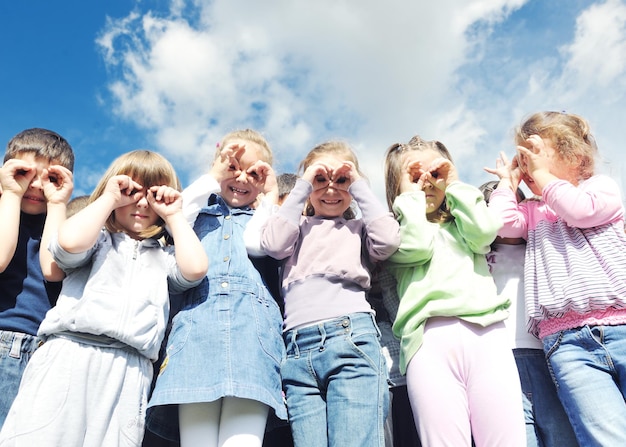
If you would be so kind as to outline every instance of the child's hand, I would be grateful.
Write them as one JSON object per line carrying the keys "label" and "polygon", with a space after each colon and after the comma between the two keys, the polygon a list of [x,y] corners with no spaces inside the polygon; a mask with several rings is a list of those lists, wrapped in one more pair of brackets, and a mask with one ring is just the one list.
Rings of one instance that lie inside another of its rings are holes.
{"label": "child's hand", "polygon": [[153,186],[149,188],[146,195],[146,199],[150,207],[165,221],[171,216],[182,211],[182,194],[177,190],[171,187],[164,185],[159,186]]}
{"label": "child's hand", "polygon": [[401,171],[400,186],[400,192],[402,193],[422,190],[425,179],[420,183],[420,179],[424,173],[423,167],[421,161],[407,159],[404,163],[403,170]]}
{"label": "child's hand", "polygon": [[534,178],[538,171],[549,173],[550,171],[550,156],[546,148],[545,142],[539,135],[532,135],[525,141],[530,145],[531,149],[521,146],[517,147],[519,163],[522,170],[532,178]]}
{"label": "child's hand", "polygon": [[331,178],[332,184],[336,189],[345,190],[347,191],[351,184],[362,177],[359,175],[355,165],[349,161],[344,161],[340,166],[335,168],[331,173]]}
{"label": "child's hand", "polygon": [[499,157],[496,161],[496,168],[491,168],[485,167],[484,170],[489,173],[495,175],[500,179],[516,179],[519,183],[519,179],[521,176],[521,172],[518,161],[518,156],[514,157],[512,161],[509,161],[508,157],[503,153],[505,152],[500,152]]}
{"label": "child's hand", "polygon": [[456,168],[452,162],[444,157],[433,160],[430,166],[424,171],[424,175],[420,177],[420,181],[425,175],[425,180],[430,182],[435,187],[441,190],[445,190],[450,184],[458,179],[458,174]]}
{"label": "child's hand", "polygon": [[328,187],[330,183],[332,175],[332,170],[326,164],[318,163],[313,163],[306,169],[302,176],[302,179],[308,181],[313,187],[314,191],[324,188]]}
{"label": "child's hand", "polygon": [[235,178],[240,176],[242,172],[240,164],[240,160],[245,151],[245,145],[231,144],[226,146],[220,151],[220,156],[214,161],[209,174],[219,183],[226,179],[234,177]]}
{"label": "child's hand", "polygon": [[36,166],[19,159],[9,159],[0,169],[0,183],[2,190],[6,193],[13,193],[21,197],[27,191],[30,184],[37,174],[37,170]]}
{"label": "child's hand", "polygon": [[41,179],[44,195],[49,204],[66,204],[69,202],[73,189],[73,173],[68,169],[59,165],[52,165],[42,171]]}
{"label": "child's hand", "polygon": [[143,186],[134,181],[132,178],[126,175],[118,175],[110,178],[102,195],[108,195],[114,200],[114,209],[133,203],[137,202],[144,197]]}
{"label": "child's hand", "polygon": [[258,160],[250,166],[245,172],[248,181],[261,192],[266,193],[278,188],[274,171],[268,163],[261,160]]}

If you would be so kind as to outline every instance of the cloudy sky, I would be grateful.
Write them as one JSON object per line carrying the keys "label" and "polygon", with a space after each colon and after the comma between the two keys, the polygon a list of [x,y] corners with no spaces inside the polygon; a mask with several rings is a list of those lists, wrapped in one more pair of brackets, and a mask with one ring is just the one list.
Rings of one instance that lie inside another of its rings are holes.
{"label": "cloudy sky", "polygon": [[601,169],[621,182],[626,176],[622,153],[626,136],[626,0],[440,0],[436,1],[374,0],[141,0],[22,0],[0,2],[0,105],[0,140],[4,145],[12,135],[27,127],[49,127],[67,137],[77,153],[75,195],[89,193],[110,162],[120,154],[140,147],[160,151],[173,162],[185,186],[208,168],[216,143],[228,131],[249,126],[263,132],[274,149],[277,173],[294,171],[306,152],[320,142],[336,138],[351,142],[377,194],[383,199],[383,154],[390,143],[409,140],[414,134],[444,142],[453,154],[463,180],[477,185],[492,178],[481,169],[494,164],[500,150],[513,155],[512,130],[528,114],[542,110],[565,110],[588,118],[602,154]]}

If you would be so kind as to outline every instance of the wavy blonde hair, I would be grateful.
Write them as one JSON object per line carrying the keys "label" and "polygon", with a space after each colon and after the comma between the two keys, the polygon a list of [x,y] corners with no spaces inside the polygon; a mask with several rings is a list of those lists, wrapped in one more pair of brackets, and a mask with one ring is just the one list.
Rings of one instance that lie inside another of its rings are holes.
{"label": "wavy blonde hair", "polygon": [[594,137],[590,132],[590,127],[587,121],[578,115],[563,112],[545,111],[536,113],[527,118],[515,131],[515,144],[522,146],[527,146],[526,140],[532,135],[536,135],[551,141],[560,161],[572,167],[577,167],[578,175],[581,180],[586,180],[594,174],[595,166],[595,161],[598,151]]}
{"label": "wavy blonde hair", "polygon": [[[165,185],[180,191],[182,190],[180,182],[174,168],[168,160],[158,153],[146,150],[135,150],[122,155],[113,161],[94,190],[89,199],[90,204],[102,195],[109,180],[113,177],[119,175],[126,175],[130,177],[136,182],[143,186],[145,192],[149,187]],[[156,223],[140,232],[137,236],[141,238],[159,238],[165,234],[165,222],[159,217]],[[111,232],[126,232],[115,219],[115,215],[113,211],[105,223],[105,228]]]}

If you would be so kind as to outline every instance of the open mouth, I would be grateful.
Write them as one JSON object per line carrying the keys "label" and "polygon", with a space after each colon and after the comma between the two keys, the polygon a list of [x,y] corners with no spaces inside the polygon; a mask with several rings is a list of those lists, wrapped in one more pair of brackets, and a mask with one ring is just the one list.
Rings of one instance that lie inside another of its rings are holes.
{"label": "open mouth", "polygon": [[243,195],[248,194],[248,191],[246,190],[241,189],[234,187],[230,187],[230,189],[234,194],[239,195]]}

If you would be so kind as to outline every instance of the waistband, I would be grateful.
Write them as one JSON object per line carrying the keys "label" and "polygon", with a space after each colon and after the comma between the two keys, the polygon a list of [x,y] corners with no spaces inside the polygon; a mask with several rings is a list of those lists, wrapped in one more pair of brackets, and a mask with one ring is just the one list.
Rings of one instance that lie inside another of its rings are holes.
{"label": "waistband", "polygon": [[609,308],[602,310],[594,310],[587,313],[581,314],[574,311],[569,311],[559,318],[550,318],[539,322],[538,326],[540,339],[558,332],[586,326],[609,326],[626,324],[626,309],[621,309]]}
{"label": "waistband", "polygon": [[18,359],[21,358],[22,353],[32,354],[41,343],[41,339],[39,337],[28,334],[17,332],[0,330],[0,346],[3,346],[9,350],[9,357]]}
{"label": "waistband", "polygon": [[362,312],[347,315],[304,327],[292,329],[283,333],[283,338],[288,347],[290,343],[298,345],[300,349],[316,346],[323,345],[325,341],[334,337],[343,336],[357,332],[362,333],[368,331],[375,333],[380,337],[380,332],[375,322],[375,317],[372,313]]}

